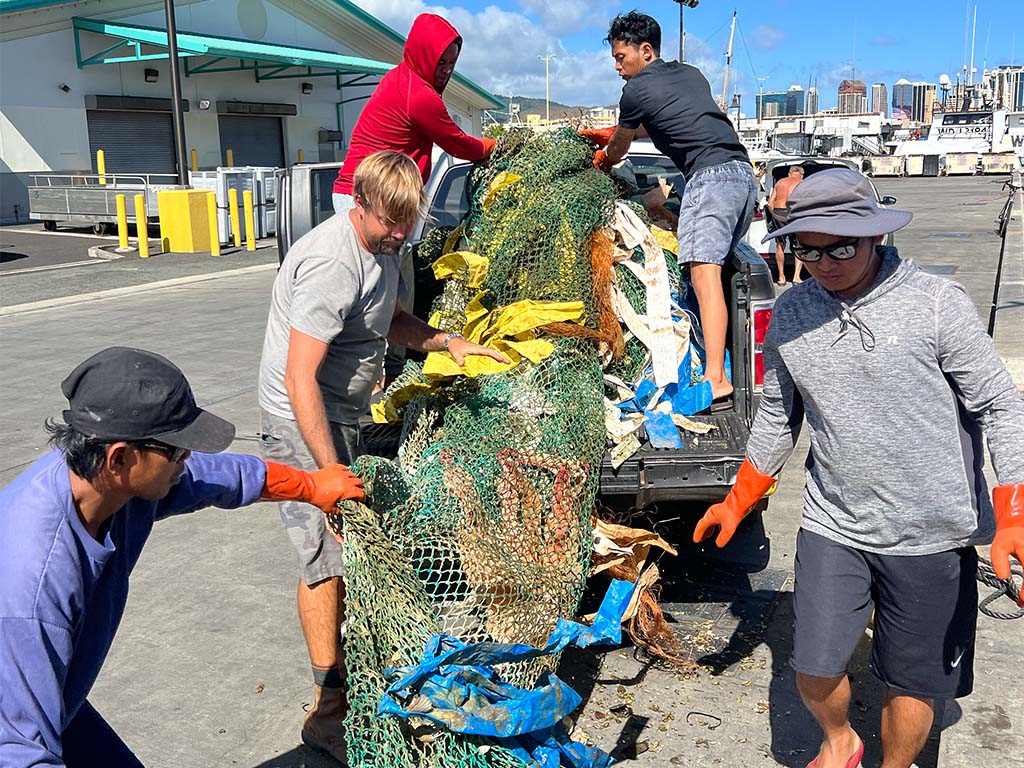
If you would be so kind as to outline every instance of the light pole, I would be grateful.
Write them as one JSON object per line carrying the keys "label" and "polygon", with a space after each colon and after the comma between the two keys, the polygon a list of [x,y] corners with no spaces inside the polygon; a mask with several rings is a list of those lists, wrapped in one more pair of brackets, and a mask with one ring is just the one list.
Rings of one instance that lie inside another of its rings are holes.
{"label": "light pole", "polygon": [[758,83],[758,110],[757,108],[758,116],[758,127],[760,128],[762,122],[763,110],[763,82],[769,78],[766,75],[761,77],[757,77]]}
{"label": "light pole", "polygon": [[684,6],[693,9],[699,5],[699,0],[673,0],[678,3],[680,8],[679,27],[679,63],[684,62],[685,40],[684,13]]}
{"label": "light pole", "polygon": [[180,81],[174,0],[165,0],[165,14],[168,44],[168,59],[171,85],[172,123],[175,136],[176,169],[178,177],[178,183],[183,186],[188,185],[187,163],[185,149],[185,141],[181,86]]}
{"label": "light pole", "polygon": [[545,56],[538,55],[537,59],[542,59],[545,63],[545,122],[548,127],[550,124],[550,101],[549,78],[549,66],[550,60],[555,58],[555,54],[549,54]]}

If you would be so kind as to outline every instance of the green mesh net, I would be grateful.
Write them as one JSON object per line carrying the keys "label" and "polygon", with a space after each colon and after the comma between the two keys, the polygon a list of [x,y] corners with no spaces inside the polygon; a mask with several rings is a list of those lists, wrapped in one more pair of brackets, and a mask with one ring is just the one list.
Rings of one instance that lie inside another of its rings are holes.
{"label": "green mesh net", "polygon": [[[348,618],[344,644],[351,706],[345,728],[351,766],[509,766],[521,764],[511,753],[484,739],[437,733],[412,721],[377,717],[377,706],[386,686],[383,669],[419,663],[428,636],[443,631],[467,642],[487,640],[543,645],[559,617],[574,618],[583,591],[592,551],[591,521],[605,441],[602,366],[597,343],[602,307],[595,296],[591,238],[609,216],[618,190],[610,177],[592,168],[593,146],[567,130],[544,135],[514,130],[501,138],[489,164],[473,168],[470,177],[471,206],[461,230],[435,229],[421,245],[417,268],[422,271],[443,253],[457,249],[487,258],[487,277],[474,288],[460,275],[448,280],[433,304],[433,325],[462,332],[468,307],[475,298],[493,312],[525,300],[583,303],[582,321],[574,328],[536,332],[554,346],[549,355],[501,373],[449,379],[439,386],[424,376],[421,363],[411,362],[387,392],[414,391],[403,404],[401,448],[396,462],[366,455],[353,465],[367,488],[367,504],[344,503],[344,513],[330,516],[332,525],[344,538]],[[504,679],[527,689],[559,660],[553,656],[501,669]]]}

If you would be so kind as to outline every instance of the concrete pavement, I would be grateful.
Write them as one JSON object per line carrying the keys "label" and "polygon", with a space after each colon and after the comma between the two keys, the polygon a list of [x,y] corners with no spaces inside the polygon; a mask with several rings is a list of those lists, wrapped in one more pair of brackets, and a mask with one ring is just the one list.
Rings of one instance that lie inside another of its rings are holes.
{"label": "concrete pavement", "polygon": [[[140,259],[135,250],[122,255],[112,252],[118,243],[117,237],[96,237],[77,231],[44,232],[40,225],[23,225],[0,228],[0,307],[8,307],[74,295],[78,296],[109,290],[266,264],[277,264],[277,257],[273,239],[259,241],[255,253],[244,248],[223,247],[221,257],[213,258],[207,253],[159,253],[159,239],[150,238],[151,256],[147,259]],[[135,237],[129,243],[135,245]]]}
{"label": "concrete pavement", "polygon": [[[304,706],[310,702],[309,668],[294,610],[294,557],[273,505],[261,504],[234,512],[207,510],[158,524],[136,569],[123,625],[90,699],[150,767],[173,768],[229,765],[292,768],[330,764],[296,744]],[[614,752],[628,766],[804,766],[815,755],[820,735],[799,701],[789,669],[792,561],[802,493],[803,441],[785,470],[768,512],[726,553],[685,550],[660,564],[666,580],[664,602],[702,671],[680,676],[634,657],[631,648],[568,656],[564,671],[588,698],[576,735]],[[208,257],[131,265],[143,275],[111,265],[0,277],[0,345],[6,361],[0,376],[5,405],[0,446],[0,484],[8,483],[45,448],[42,422],[64,408],[58,382],[85,356],[110,344],[131,344],[163,353],[184,368],[202,404],[237,423],[239,435],[232,450],[256,452],[257,413],[254,388],[275,257],[271,250],[257,263],[242,260],[212,263]],[[991,226],[1001,198],[986,179],[879,180],[879,187],[916,213],[915,222],[896,240],[902,254],[964,283],[983,317],[990,306],[999,245]],[[919,766],[1024,766],[1024,684],[1016,671],[1024,651],[1024,621],[1000,622],[981,616],[974,695],[946,710],[946,728],[936,730]],[[879,687],[866,668],[866,642],[853,661],[855,723],[869,745],[864,766],[878,765]],[[1009,361],[1024,357],[1019,331],[1001,325],[1019,306],[1008,286],[997,311],[996,344]],[[699,507],[662,504],[659,529],[674,543],[684,543]],[[1024,264],[1024,242],[1004,257],[1004,281],[1015,281],[1011,258]]]}

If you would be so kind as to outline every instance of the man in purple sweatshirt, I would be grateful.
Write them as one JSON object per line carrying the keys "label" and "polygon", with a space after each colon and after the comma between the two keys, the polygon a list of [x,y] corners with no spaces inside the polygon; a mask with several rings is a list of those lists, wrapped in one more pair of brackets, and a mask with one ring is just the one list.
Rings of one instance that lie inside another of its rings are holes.
{"label": "man in purple sweatshirt", "polygon": [[61,423],[47,422],[54,447],[0,492],[0,764],[5,768],[36,766],[140,766],[138,759],[86,699],[109,650],[125,608],[130,576],[156,520],[210,506],[233,509],[261,500],[300,500],[330,511],[340,499],[362,499],[362,482],[344,466],[335,465],[309,473],[246,455],[220,454],[234,440],[234,426],[197,406],[184,374],[162,356],[135,349],[111,347],[88,358],[65,379],[61,389],[70,402]]}

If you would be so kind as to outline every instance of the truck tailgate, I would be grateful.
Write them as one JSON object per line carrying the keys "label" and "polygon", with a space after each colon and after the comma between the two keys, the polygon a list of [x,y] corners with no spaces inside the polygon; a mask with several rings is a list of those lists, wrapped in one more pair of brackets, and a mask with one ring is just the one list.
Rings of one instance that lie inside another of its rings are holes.
{"label": "truck tailgate", "polygon": [[658,449],[647,444],[617,469],[613,469],[607,452],[602,464],[600,480],[602,496],[635,496],[638,507],[662,499],[688,499],[705,500],[726,496],[744,457],[749,430],[741,414],[731,411],[727,413],[697,416],[696,420],[712,424],[717,428],[704,435],[682,432],[685,445],[683,449]]}

